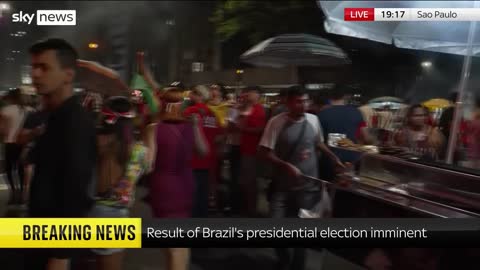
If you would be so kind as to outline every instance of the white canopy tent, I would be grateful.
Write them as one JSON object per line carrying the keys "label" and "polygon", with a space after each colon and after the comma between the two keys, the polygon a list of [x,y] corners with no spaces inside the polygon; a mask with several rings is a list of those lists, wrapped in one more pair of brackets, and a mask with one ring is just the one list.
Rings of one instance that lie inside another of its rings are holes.
{"label": "white canopy tent", "polygon": [[324,13],[326,18],[324,24],[327,32],[335,34],[371,40],[394,45],[400,48],[414,49],[461,55],[465,55],[458,92],[458,99],[456,104],[454,120],[451,129],[448,148],[447,163],[452,163],[458,135],[462,112],[462,105],[465,95],[465,91],[470,74],[471,60],[472,56],[480,56],[480,31],[477,27],[476,21],[465,22],[455,21],[424,21],[360,22],[344,21],[344,8],[478,8],[480,4],[476,1],[328,1],[318,0],[317,3]]}

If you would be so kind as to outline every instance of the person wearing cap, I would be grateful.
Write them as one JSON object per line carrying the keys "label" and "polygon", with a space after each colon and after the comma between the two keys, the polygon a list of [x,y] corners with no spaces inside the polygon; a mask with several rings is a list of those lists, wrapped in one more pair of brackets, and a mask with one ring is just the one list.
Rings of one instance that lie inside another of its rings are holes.
{"label": "person wearing cap", "polygon": [[[112,97],[107,100],[105,105],[101,112],[101,122],[97,129],[97,146],[98,150],[96,190],[95,203],[91,215],[92,217],[111,218],[120,218],[129,216],[129,209],[133,204],[136,184],[140,176],[148,172],[152,166],[152,161],[147,154],[149,150],[142,141],[134,141],[133,126],[132,120],[135,116],[133,110],[133,106],[127,98],[123,97]],[[97,256],[97,269],[104,270],[110,270],[121,269],[123,253],[123,249],[94,249],[93,251]]]}
{"label": "person wearing cap", "polygon": [[[191,163],[194,153],[199,157],[204,157],[208,152],[207,142],[201,128],[200,117],[193,113],[188,119],[182,115],[182,106],[183,94],[181,90],[174,87],[166,88],[161,100],[161,109],[159,115],[159,122],[155,125],[153,133],[149,133],[148,140],[150,145],[154,145],[156,160],[148,185],[149,190],[148,201],[155,218],[191,218],[194,201],[194,191],[195,185]],[[167,270],[187,270],[189,263],[189,249],[183,248],[166,248]]]}
{"label": "person wearing cap", "polygon": [[210,182],[212,169],[215,168],[215,160],[217,160],[217,152],[216,145],[217,139],[221,134],[221,128],[218,120],[214,113],[210,110],[206,104],[210,97],[210,90],[206,87],[201,85],[194,87],[190,93],[190,101],[192,105],[184,110],[184,116],[188,118],[194,115],[198,115],[201,122],[202,130],[204,133],[208,144],[209,154],[205,157],[201,157],[197,155],[193,155],[192,164],[196,187],[195,194],[195,200],[193,212],[193,217],[208,217],[209,196],[211,191],[212,191]]}

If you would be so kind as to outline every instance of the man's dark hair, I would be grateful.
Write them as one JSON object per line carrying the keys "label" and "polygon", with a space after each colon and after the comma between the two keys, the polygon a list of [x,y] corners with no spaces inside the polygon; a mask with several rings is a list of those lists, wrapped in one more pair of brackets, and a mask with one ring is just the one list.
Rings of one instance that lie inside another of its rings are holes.
{"label": "man's dark hair", "polygon": [[429,113],[429,109],[421,104],[413,104],[408,110],[406,116],[407,114],[407,121],[413,114],[416,109],[422,109],[427,117]]}
{"label": "man's dark hair", "polygon": [[53,38],[51,39],[44,40],[36,43],[30,47],[29,52],[33,55],[40,54],[46,51],[51,50],[55,51],[58,60],[62,68],[70,68],[75,69],[77,64],[76,62],[78,58],[78,54],[74,47],[66,41],[62,39]]}
{"label": "man's dark hair", "polygon": [[328,100],[327,96],[323,93],[316,92],[316,93],[311,96],[311,98],[314,104],[321,106],[326,105],[328,104]]}
{"label": "man's dark hair", "polygon": [[20,88],[14,88],[7,93],[6,98],[8,100],[9,100],[15,104],[19,105],[23,105],[22,98],[22,92]]}
{"label": "man's dark hair", "polygon": [[252,91],[254,92],[261,93],[261,87],[257,86],[248,86],[243,90],[246,92],[252,92]]}
{"label": "man's dark hair", "polygon": [[291,86],[290,88],[289,86],[286,96],[288,100],[289,98],[289,100],[294,98],[303,96],[309,93],[301,86]]}
{"label": "man's dark hair", "polygon": [[458,97],[458,92],[454,92],[450,93],[449,97],[449,101],[452,101],[450,102],[455,103],[457,101]]}
{"label": "man's dark hair", "polygon": [[331,91],[331,99],[336,100],[340,100],[344,98],[350,91],[349,87],[343,84],[338,84],[334,86],[334,87]]}
{"label": "man's dark hair", "polygon": [[281,98],[286,98],[288,95],[289,88],[283,88],[279,91],[279,95],[277,95]]}

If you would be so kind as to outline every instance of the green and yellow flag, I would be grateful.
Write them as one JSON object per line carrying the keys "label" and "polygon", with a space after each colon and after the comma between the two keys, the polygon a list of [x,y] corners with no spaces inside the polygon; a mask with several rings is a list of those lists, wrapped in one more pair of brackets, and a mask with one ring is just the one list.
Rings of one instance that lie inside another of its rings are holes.
{"label": "green and yellow flag", "polygon": [[156,99],[154,95],[153,90],[142,75],[135,73],[132,79],[130,86],[131,89],[136,90],[140,90],[142,93],[144,99],[151,113],[157,113],[159,108],[158,100]]}

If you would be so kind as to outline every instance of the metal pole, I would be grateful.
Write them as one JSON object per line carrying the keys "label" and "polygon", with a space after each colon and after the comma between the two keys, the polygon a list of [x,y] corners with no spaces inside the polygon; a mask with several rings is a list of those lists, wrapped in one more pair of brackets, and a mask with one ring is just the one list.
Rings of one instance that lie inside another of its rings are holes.
{"label": "metal pole", "polygon": [[[471,60],[473,52],[473,40],[475,35],[476,25],[476,21],[472,21],[470,24],[468,37],[467,50],[467,54],[464,59],[462,70],[462,75],[458,91],[458,95],[455,107],[453,122],[450,132],[450,137],[448,142],[447,161],[446,159],[447,164],[452,164],[457,143],[458,139],[458,132],[463,112],[463,102],[465,94],[465,89],[467,85],[470,74],[471,64]],[[474,6],[477,7],[477,1],[475,1]]]}

